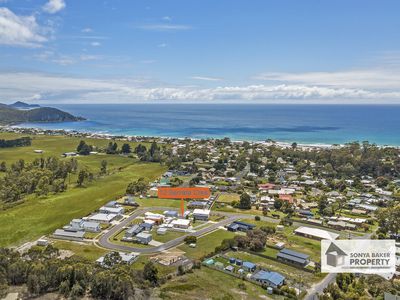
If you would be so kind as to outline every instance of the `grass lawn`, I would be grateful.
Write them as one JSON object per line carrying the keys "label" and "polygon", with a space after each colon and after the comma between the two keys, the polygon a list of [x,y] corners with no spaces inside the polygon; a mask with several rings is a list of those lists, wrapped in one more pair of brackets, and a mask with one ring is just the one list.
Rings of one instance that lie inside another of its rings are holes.
{"label": "grass lawn", "polygon": [[93,261],[97,260],[97,259],[105,254],[110,251],[94,246],[96,245],[75,242],[65,241],[56,240],[52,245],[61,250],[67,250],[71,251],[77,256]]}
{"label": "grass lawn", "polygon": [[[161,286],[160,290],[156,292],[160,298],[165,299],[238,299],[242,300],[259,299],[270,299],[266,297],[266,291],[259,286],[250,283],[221,272],[204,267],[199,270],[195,270],[193,273],[189,273],[182,276],[176,277]],[[244,288],[240,288],[239,284],[244,286]]]}
{"label": "grass lawn", "polygon": [[158,207],[156,206],[162,207],[166,207],[179,208],[180,206],[180,200],[172,199],[152,198],[145,198],[139,199],[141,198],[135,198],[135,201],[142,207]]}
{"label": "grass lawn", "polygon": [[185,232],[178,232],[169,230],[163,235],[159,235],[156,233],[153,234],[153,239],[156,241],[164,243],[171,240],[175,239],[182,236],[186,234]]}
{"label": "grass lawn", "polygon": [[48,234],[68,223],[74,218],[79,218],[87,215],[109,201],[123,195],[128,183],[141,177],[145,177],[150,181],[154,180],[162,174],[167,168],[158,164],[146,163],[138,163],[131,159],[127,158],[131,163],[119,171],[111,175],[99,179],[89,184],[84,188],[79,188],[71,186],[66,192],[55,195],[50,195],[44,198],[39,198],[32,195],[28,197],[24,203],[0,212],[0,246],[10,246],[33,240],[45,234]]}
{"label": "grass lawn", "polygon": [[198,238],[196,247],[192,248],[185,244],[178,247],[178,249],[186,252],[186,256],[195,259],[199,259],[208,254],[214,251],[215,248],[221,244],[222,240],[227,239],[233,238],[235,235],[235,233],[220,229],[216,231]]}
{"label": "grass lawn", "polygon": [[[75,137],[40,135],[31,135],[32,141],[32,145],[27,147],[1,148],[0,153],[1,161],[5,161],[10,164],[20,159],[23,159],[27,161],[31,161],[42,156],[54,156],[59,157],[66,152],[76,151],[77,146],[82,138]],[[107,146],[110,140],[104,139],[96,139],[84,138],[87,144],[103,148]],[[30,135],[13,133],[0,133],[0,139],[14,139]],[[81,159],[95,160],[99,161],[103,158],[109,156],[103,155],[93,155],[89,156],[79,157]],[[138,143],[122,141],[116,141],[119,148],[125,143],[130,144],[132,149],[136,147]],[[32,152],[37,149],[43,150],[44,154],[39,154]],[[113,156],[122,159],[126,159],[125,157],[119,156]],[[142,144],[147,146],[150,144],[142,143]]]}
{"label": "grass lawn", "polygon": [[240,195],[235,193],[221,193],[218,198],[218,202],[221,202],[230,203],[234,201],[239,201],[240,199]]}

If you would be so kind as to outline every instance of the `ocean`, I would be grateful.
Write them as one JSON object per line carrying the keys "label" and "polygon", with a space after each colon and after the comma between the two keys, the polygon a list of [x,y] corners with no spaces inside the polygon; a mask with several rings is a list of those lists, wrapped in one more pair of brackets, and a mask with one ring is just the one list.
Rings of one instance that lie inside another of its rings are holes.
{"label": "ocean", "polygon": [[49,129],[59,129],[106,133],[116,135],[158,136],[200,138],[219,138],[228,137],[234,140],[263,141],[269,139],[282,142],[293,142],[309,144],[341,144],[354,141],[367,141],[381,145],[393,145],[400,146],[400,105],[283,105],[261,104],[155,104],[88,104],[49,105],[88,119],[81,122],[49,123],[26,123],[19,126]]}

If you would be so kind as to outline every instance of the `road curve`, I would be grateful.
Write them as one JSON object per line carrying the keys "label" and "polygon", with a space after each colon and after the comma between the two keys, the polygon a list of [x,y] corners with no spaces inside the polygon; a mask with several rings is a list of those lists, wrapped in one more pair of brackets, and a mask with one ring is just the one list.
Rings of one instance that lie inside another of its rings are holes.
{"label": "road curve", "polygon": [[164,209],[169,210],[172,208],[154,207],[144,208],[136,210],[134,213],[120,223],[116,225],[102,235],[97,242],[101,247],[113,250],[118,250],[128,252],[134,252],[147,254],[148,253],[155,253],[163,251],[177,246],[183,242],[185,237],[192,235],[197,237],[213,231],[217,229],[221,226],[229,224],[238,219],[243,218],[243,215],[239,214],[230,215],[225,219],[221,221],[204,228],[192,233],[189,233],[175,239],[169,241],[159,246],[148,248],[138,248],[133,246],[125,245],[115,244],[110,241],[111,238],[130,223],[134,219],[148,211]]}

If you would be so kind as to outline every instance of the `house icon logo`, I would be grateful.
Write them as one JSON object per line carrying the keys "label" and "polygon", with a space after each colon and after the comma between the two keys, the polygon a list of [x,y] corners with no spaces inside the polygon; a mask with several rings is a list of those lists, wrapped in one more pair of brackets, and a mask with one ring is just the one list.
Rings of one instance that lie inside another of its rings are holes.
{"label": "house icon logo", "polygon": [[346,255],[347,257],[347,253],[345,252],[332,242],[331,243],[325,253],[327,260],[327,265],[334,267],[336,267],[344,265],[344,260]]}

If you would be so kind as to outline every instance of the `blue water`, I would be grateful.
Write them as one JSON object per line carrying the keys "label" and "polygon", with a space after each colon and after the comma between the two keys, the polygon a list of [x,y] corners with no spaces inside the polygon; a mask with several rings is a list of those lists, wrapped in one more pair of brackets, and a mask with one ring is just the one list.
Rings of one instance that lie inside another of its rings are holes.
{"label": "blue water", "polygon": [[277,141],[307,143],[320,143],[327,144],[342,143],[367,140],[380,145],[400,145],[400,105],[303,105],[237,104],[139,104],[97,105],[71,104],[67,105],[49,105],[69,112],[75,115],[85,117],[88,121],[76,122],[37,124],[29,123],[22,126],[50,129],[66,129],[90,132],[99,132],[120,135],[135,135],[204,138],[210,137],[217,138],[228,137],[234,140],[265,140],[269,138]]}

